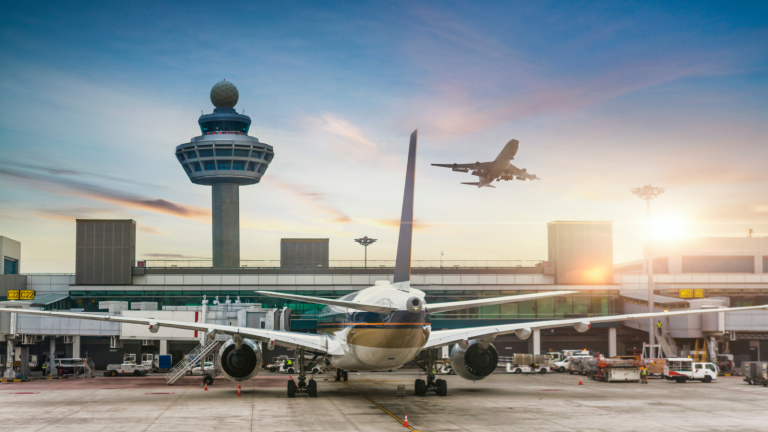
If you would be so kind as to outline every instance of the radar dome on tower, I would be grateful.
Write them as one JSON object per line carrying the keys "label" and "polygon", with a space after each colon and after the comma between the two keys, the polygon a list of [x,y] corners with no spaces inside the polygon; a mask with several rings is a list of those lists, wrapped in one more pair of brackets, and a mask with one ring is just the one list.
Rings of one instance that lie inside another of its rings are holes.
{"label": "radar dome on tower", "polygon": [[211,89],[210,96],[211,101],[216,108],[234,108],[238,101],[239,97],[239,93],[235,85],[225,80],[223,80],[215,84]]}

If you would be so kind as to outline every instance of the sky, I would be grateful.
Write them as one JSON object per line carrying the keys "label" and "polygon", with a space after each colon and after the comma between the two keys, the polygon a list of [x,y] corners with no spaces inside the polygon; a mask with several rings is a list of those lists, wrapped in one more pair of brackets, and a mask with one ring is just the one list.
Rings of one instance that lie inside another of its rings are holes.
{"label": "sky", "polygon": [[[613,221],[615,263],[641,259],[645,234],[645,204],[629,190],[649,183],[667,190],[653,202],[652,233],[661,239],[707,236],[768,236],[768,2],[225,2],[40,2],[6,4],[0,25],[0,234],[22,242],[22,273],[75,272],[75,218],[135,219],[137,223],[137,259],[207,259],[211,258],[210,187],[191,184],[174,155],[175,147],[200,134],[196,118],[212,111],[209,89],[222,78],[237,85],[240,96],[237,108],[252,118],[250,134],[273,146],[276,155],[260,184],[240,188],[242,260],[278,260],[280,238],[330,238],[330,260],[361,260],[364,250],[352,240],[365,235],[379,240],[367,250],[370,260],[394,260],[409,134],[419,128],[413,259],[423,260],[547,260],[546,222],[570,220]],[[514,163],[542,180],[499,182],[496,189],[463,186],[474,178],[429,164],[491,162],[507,141],[521,141]]]}

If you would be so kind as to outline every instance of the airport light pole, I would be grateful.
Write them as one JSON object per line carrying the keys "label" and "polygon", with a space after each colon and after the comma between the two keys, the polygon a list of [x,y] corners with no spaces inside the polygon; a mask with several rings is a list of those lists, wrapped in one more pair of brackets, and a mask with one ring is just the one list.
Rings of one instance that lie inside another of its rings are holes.
{"label": "airport light pole", "polygon": [[[644,187],[632,189],[631,192],[647,202],[647,244],[646,248],[647,254],[648,295],[649,312],[654,313],[654,291],[653,268],[653,261],[651,245],[651,200],[654,199],[665,192],[665,188],[659,187],[654,187],[651,185],[642,186]],[[654,318],[649,318],[649,349],[652,353],[654,341]]]}
{"label": "airport light pole", "polygon": [[365,247],[365,268],[367,268],[367,247],[377,241],[377,239],[368,238],[366,235],[365,237],[357,239],[355,239],[355,242],[357,242],[363,246]]}

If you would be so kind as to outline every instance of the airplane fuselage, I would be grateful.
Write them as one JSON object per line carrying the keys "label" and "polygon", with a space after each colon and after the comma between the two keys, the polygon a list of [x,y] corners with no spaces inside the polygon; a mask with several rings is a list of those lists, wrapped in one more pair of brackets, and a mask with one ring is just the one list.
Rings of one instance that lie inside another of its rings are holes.
{"label": "airplane fuselage", "polygon": [[[413,313],[406,310],[400,310],[389,313],[379,313],[362,311],[335,306],[325,306],[318,318],[318,333],[324,333],[346,344],[346,354],[330,356],[329,360],[334,367],[346,370],[359,370],[363,371],[396,369],[411,361],[423,348],[427,342],[431,329],[427,315],[423,308],[419,311]],[[403,290],[390,286],[375,286],[346,296],[342,299],[402,308],[410,298],[417,296],[423,300],[424,293],[416,289]]]}

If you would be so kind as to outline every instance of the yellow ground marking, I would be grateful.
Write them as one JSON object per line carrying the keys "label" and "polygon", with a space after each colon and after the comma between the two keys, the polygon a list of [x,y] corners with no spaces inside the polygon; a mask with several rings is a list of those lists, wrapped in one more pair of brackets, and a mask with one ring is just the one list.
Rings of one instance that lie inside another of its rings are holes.
{"label": "yellow ground marking", "polygon": [[[344,384],[361,396],[363,397],[380,409],[402,424],[405,425],[404,421],[400,419],[396,416],[380,405],[370,398],[359,391],[353,387],[347,382],[345,380]],[[409,429],[415,432],[419,432],[412,427],[408,426]]]}

